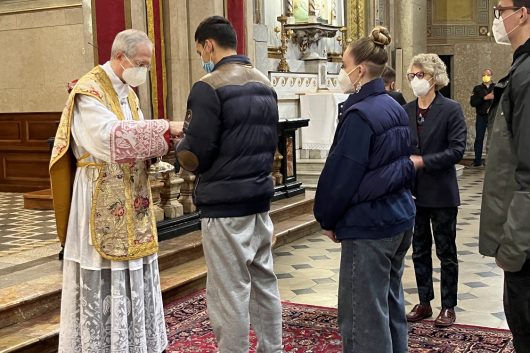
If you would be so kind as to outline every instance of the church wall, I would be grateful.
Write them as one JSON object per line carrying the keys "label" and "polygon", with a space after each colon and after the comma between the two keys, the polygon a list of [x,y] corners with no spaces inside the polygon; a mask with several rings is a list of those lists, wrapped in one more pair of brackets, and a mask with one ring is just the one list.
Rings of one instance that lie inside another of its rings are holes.
{"label": "church wall", "polygon": [[473,151],[473,146],[475,138],[475,122],[476,118],[475,109],[470,106],[469,101],[474,86],[481,83],[482,71],[486,68],[491,68],[494,73],[494,81],[496,81],[504,76],[508,71],[511,65],[512,59],[512,52],[511,47],[498,45],[493,41],[487,41],[482,43],[460,43],[447,46],[430,46],[429,51],[434,52],[440,55],[453,55],[453,66],[452,89],[453,98],[461,104],[464,112],[468,128],[467,151]]}
{"label": "church wall", "polygon": [[215,15],[224,15],[224,4],[223,0],[196,0],[192,1],[180,0],[165,0],[164,4],[165,14],[166,58],[168,73],[168,112],[173,120],[180,121],[184,120],[186,108],[187,98],[193,83],[197,81],[205,74],[202,68],[201,60],[196,52],[194,37],[195,31],[200,22],[207,17]]}
{"label": "church wall", "polygon": [[81,5],[78,6],[36,11],[29,11],[16,13],[0,14],[0,63],[0,112],[60,112],[64,106],[67,96],[66,85],[69,81],[78,78],[92,67],[91,57],[86,55],[84,44],[83,10]]}
{"label": "church wall", "polygon": [[428,31],[427,41],[428,51],[441,55],[452,55],[452,97],[460,103],[464,111],[468,128],[468,136],[467,151],[472,153],[475,136],[475,111],[469,104],[469,99],[474,86],[481,83],[481,77],[483,69],[490,68],[494,71],[494,80],[502,78],[509,68],[512,60],[512,49],[508,46],[497,45],[494,40],[489,34],[493,18],[493,6],[497,5],[497,0],[429,0],[427,9]]}

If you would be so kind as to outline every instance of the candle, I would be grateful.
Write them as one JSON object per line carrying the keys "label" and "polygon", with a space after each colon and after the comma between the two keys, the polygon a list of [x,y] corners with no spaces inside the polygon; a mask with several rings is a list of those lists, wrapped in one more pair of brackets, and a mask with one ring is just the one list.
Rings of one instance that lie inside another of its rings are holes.
{"label": "candle", "polygon": [[315,10],[315,0],[309,0],[309,16],[315,16],[316,11]]}

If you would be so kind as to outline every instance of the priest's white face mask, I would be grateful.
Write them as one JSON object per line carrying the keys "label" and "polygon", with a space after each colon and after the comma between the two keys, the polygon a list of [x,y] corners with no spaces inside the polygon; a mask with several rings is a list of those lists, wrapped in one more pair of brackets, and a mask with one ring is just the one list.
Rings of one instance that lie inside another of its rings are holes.
{"label": "priest's white face mask", "polygon": [[147,76],[148,66],[141,66],[135,65],[125,54],[124,56],[127,61],[134,66],[126,68],[121,65],[124,70],[122,75],[124,81],[132,87],[137,87],[141,85],[146,82]]}

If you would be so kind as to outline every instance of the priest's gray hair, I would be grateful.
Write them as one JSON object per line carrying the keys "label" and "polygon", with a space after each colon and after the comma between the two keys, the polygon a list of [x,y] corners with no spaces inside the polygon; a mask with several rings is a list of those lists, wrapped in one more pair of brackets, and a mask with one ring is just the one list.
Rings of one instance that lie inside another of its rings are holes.
{"label": "priest's gray hair", "polygon": [[433,78],[436,91],[448,85],[450,80],[447,73],[447,69],[445,64],[438,55],[430,53],[426,54],[420,54],[413,57],[412,61],[409,67],[409,73],[413,66],[421,69],[427,74],[431,75]]}
{"label": "priest's gray hair", "polygon": [[146,33],[135,29],[127,29],[117,34],[114,40],[111,51],[111,58],[116,59],[119,52],[124,53],[127,57],[131,59],[135,57],[137,50],[138,45],[143,44],[148,44],[152,49],[153,45]]}

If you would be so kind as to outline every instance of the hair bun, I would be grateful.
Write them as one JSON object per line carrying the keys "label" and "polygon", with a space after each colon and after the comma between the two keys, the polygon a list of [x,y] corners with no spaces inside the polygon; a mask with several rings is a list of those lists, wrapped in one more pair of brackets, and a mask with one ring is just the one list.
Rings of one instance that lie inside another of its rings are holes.
{"label": "hair bun", "polygon": [[371,35],[371,39],[375,44],[383,47],[389,45],[391,42],[391,37],[389,32],[388,29],[382,26],[377,26],[372,30]]}

